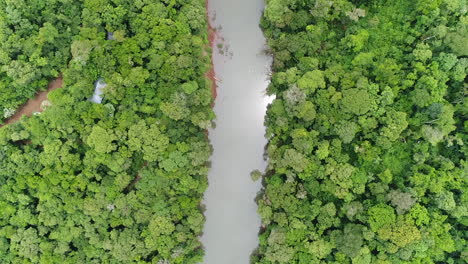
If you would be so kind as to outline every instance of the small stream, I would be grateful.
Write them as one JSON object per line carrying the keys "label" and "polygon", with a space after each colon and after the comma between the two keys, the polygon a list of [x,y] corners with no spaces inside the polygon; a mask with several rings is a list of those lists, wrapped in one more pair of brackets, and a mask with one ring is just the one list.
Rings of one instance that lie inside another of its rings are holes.
{"label": "small stream", "polygon": [[99,78],[95,83],[95,89],[93,95],[89,100],[94,103],[101,104],[103,99],[102,97],[103,95],[103,90],[107,85],[104,80],[103,78]]}
{"label": "small stream", "polygon": [[212,26],[218,29],[218,37],[213,50],[214,66],[218,81],[218,94],[214,109],[217,115],[216,128],[209,131],[209,137],[214,149],[212,157],[212,167],[209,174],[209,186],[204,198],[206,221],[204,233],[201,239],[206,251],[204,264],[248,264],[251,252],[259,245],[257,236],[261,224],[254,199],[261,187],[261,182],[253,182],[250,178],[250,172],[255,169],[264,170],[266,163],[263,159],[264,147],[267,142],[264,136],[265,131],[264,120],[267,105],[273,100],[264,94],[268,83],[268,73],[272,59],[264,54],[265,40],[258,25],[264,6],[264,0],[209,0],[209,10]]}

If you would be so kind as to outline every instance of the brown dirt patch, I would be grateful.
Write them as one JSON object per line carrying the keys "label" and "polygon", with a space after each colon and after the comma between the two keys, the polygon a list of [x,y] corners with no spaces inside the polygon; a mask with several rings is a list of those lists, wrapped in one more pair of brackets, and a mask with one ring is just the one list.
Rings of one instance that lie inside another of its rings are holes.
{"label": "brown dirt patch", "polygon": [[30,99],[22,106],[18,109],[14,115],[9,118],[5,120],[4,124],[0,124],[0,127],[16,122],[21,119],[22,115],[31,116],[36,112],[42,112],[41,105],[43,101],[47,100],[48,93],[58,88],[62,87],[63,81],[62,75],[56,79],[50,82],[46,91],[42,91],[38,92],[34,98]]}

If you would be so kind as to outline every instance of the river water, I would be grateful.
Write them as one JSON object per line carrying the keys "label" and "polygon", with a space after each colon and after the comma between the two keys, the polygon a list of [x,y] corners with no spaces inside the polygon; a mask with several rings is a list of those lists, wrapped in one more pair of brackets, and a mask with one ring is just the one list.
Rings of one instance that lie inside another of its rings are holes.
{"label": "river water", "polygon": [[105,83],[103,78],[99,78],[95,83],[95,88],[93,96],[90,99],[90,101],[94,103],[101,104],[103,99],[102,97],[103,93],[103,89],[108,85]]}
{"label": "river water", "polygon": [[[264,6],[264,0],[210,0],[208,5],[212,26],[218,29],[218,37],[213,50],[213,58],[216,75],[218,79],[218,94],[214,108],[217,116],[215,129],[209,130],[209,137],[214,149],[212,157],[212,167],[209,174],[209,186],[204,198],[206,221],[204,233],[201,239],[206,251],[204,264],[248,264],[251,252],[259,245],[257,236],[260,226],[260,221],[254,199],[261,186],[260,182],[254,183],[250,178],[250,172],[255,169],[264,170],[266,163],[263,159],[264,147],[267,142],[264,137],[265,129],[263,124],[267,105],[273,100],[264,94],[268,83],[268,72],[272,59],[262,53],[265,48],[265,40],[258,25]],[[223,43],[222,47],[217,47],[216,43]]]}

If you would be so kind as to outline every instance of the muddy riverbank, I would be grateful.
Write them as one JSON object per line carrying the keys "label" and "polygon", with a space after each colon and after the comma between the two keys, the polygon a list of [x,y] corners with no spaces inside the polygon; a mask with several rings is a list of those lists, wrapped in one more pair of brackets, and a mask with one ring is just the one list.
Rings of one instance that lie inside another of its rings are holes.
{"label": "muddy riverbank", "polygon": [[[216,76],[213,59],[212,54],[209,54],[210,58],[210,68],[208,72],[206,73],[206,77],[210,80],[211,84],[211,90],[213,98],[215,100],[217,96],[217,87]],[[209,49],[214,49],[214,47],[216,36],[216,32],[214,28],[212,27],[208,8],[209,2],[210,1],[206,0],[206,13],[208,32]],[[212,107],[214,106],[214,101],[213,102]]]}

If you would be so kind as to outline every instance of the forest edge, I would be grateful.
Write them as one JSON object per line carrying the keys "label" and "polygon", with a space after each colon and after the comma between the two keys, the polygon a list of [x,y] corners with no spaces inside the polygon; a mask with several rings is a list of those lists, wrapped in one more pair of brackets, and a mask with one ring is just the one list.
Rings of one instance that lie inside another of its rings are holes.
{"label": "forest edge", "polygon": [[[212,106],[213,107],[214,107],[214,103],[217,96],[217,92],[216,75],[214,68],[214,65],[212,53],[210,55],[210,68],[208,72],[206,73],[206,77],[210,80],[211,84],[211,90],[213,99]],[[208,37],[209,45],[210,49],[213,49],[215,40],[216,38],[216,32],[214,28],[212,27],[208,10],[209,0],[206,0],[205,8],[206,10],[206,15],[208,31]]]}
{"label": "forest edge", "polygon": [[19,108],[14,115],[5,120],[4,124],[0,124],[0,128],[6,125],[11,124],[20,120],[23,115],[30,116],[37,112],[42,112],[43,110],[41,107],[42,103],[47,100],[48,93],[52,91],[62,87],[63,83],[63,77],[60,75],[59,77],[52,81],[48,84],[48,89],[44,91],[40,91],[36,94],[34,98],[29,99],[26,103]]}
{"label": "forest edge", "polygon": [[[54,80],[52,80],[48,85],[48,89],[44,91],[40,91],[34,96],[36,97],[30,99],[18,109],[13,116],[7,118],[3,124],[0,124],[0,128],[6,125],[14,123],[20,120],[23,115],[30,116],[37,112],[42,112],[43,110],[41,107],[42,103],[48,99],[48,94],[52,91],[62,87],[63,83],[63,78],[61,75]],[[212,96],[213,98],[212,107],[214,107],[215,100],[217,96],[217,91],[216,74],[214,68],[213,58],[210,53],[210,66],[209,70],[205,74],[208,79],[209,79]],[[209,48],[212,49],[216,38],[216,31],[212,26],[210,20],[208,8],[209,1],[206,0],[206,17],[207,21],[208,33]]]}

